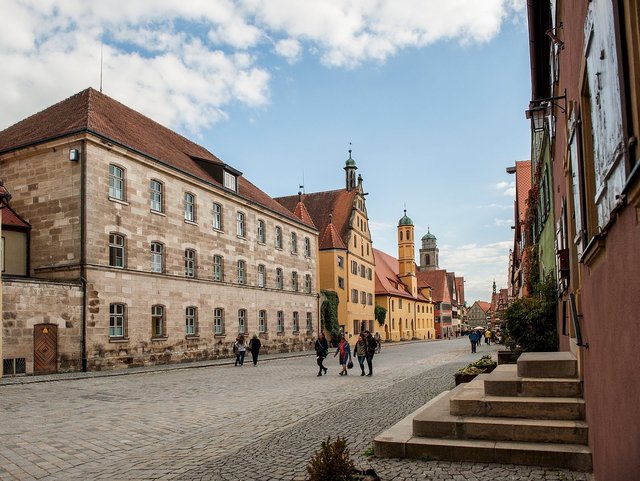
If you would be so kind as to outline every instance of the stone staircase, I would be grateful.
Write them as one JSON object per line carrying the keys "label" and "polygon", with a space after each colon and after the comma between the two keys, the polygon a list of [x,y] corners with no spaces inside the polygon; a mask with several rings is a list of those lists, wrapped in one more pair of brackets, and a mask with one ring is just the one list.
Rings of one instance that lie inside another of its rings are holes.
{"label": "stone staircase", "polygon": [[577,471],[592,472],[592,454],[587,444],[588,427],[585,421],[585,405],[582,395],[582,383],[578,378],[577,361],[570,352],[524,353],[516,364],[499,365],[491,374],[482,374],[469,383],[459,385],[451,391],[444,392],[391,428],[377,436],[374,441],[374,453],[380,457],[390,457],[513,464],[520,464],[569,469]]}

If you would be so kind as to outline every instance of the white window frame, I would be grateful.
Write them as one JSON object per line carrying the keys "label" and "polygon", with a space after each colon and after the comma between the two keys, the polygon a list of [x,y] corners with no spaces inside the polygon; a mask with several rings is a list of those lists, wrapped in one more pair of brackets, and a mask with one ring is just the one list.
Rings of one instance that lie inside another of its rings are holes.
{"label": "white window frame", "polygon": [[113,164],[109,164],[109,197],[116,200],[125,201],[125,171],[123,168]]}
{"label": "white window frame", "polygon": [[258,287],[260,287],[264,288],[266,285],[266,269],[265,265],[261,264],[260,264],[257,269],[258,273]]}
{"label": "white window frame", "polygon": [[109,233],[109,266],[122,269],[125,265],[125,239],[124,235],[117,233]]}
{"label": "white window frame", "polygon": [[299,289],[298,275],[297,271],[292,271],[291,276],[291,281],[292,291],[298,291]]}
{"label": "white window frame", "polygon": [[276,288],[279,289],[283,289],[283,284],[284,286],[283,279],[283,269],[279,268],[276,268],[276,280],[275,278],[276,284]]}
{"label": "white window frame", "polygon": [[195,336],[197,333],[197,308],[193,306],[190,306],[185,309],[185,334],[188,336]]}
{"label": "white window frame", "polygon": [[223,217],[222,213],[223,213],[222,205],[218,203],[212,203],[212,228],[216,230],[223,230]]}
{"label": "white window frame", "polygon": [[277,311],[277,333],[284,333],[284,312],[282,311]]}
{"label": "white window frame", "polygon": [[239,334],[243,334],[247,332],[247,310],[245,309],[239,309],[238,312],[238,332]]}
{"label": "white window frame", "polygon": [[258,329],[259,333],[265,333],[267,330],[267,311],[265,310],[261,310],[259,311],[258,320]]}
{"label": "white window frame", "polygon": [[298,311],[294,311],[292,315],[292,322],[293,332],[296,333],[300,331],[299,320],[299,315]]}
{"label": "white window frame", "polygon": [[196,199],[195,195],[189,192],[184,192],[184,220],[191,222],[196,222]]}
{"label": "white window frame", "polygon": [[160,305],[153,305],[151,309],[152,325],[152,338],[157,338],[166,337],[166,333],[165,310],[164,306]]}
{"label": "white window frame", "polygon": [[234,191],[234,192],[237,191],[237,181],[236,176],[226,171],[224,171],[223,179],[224,187]]}
{"label": "white window frame", "polygon": [[164,184],[156,179],[150,179],[150,209],[155,212],[163,213],[163,202]]}
{"label": "white window frame", "polygon": [[237,224],[237,236],[240,237],[244,238],[246,235],[246,226],[245,222],[246,218],[245,214],[242,212],[238,211],[237,214],[236,218]]}
{"label": "white window frame", "polygon": [[193,249],[185,249],[184,258],[184,273],[185,277],[196,278],[196,251]]}
{"label": "white window frame", "polygon": [[283,245],[282,229],[280,226],[276,226],[275,229],[275,239],[274,243],[276,249],[282,249]]}
{"label": "white window frame", "polygon": [[306,237],[305,237],[304,242],[304,254],[307,258],[311,257],[311,243],[310,238]]}
{"label": "white window frame", "polygon": [[312,285],[311,276],[310,274],[306,274],[305,277],[305,292],[307,293],[311,293]]}
{"label": "white window frame", "polygon": [[213,315],[214,323],[214,335],[220,335],[224,334],[224,309],[219,307],[214,309],[214,317]]}
{"label": "white window frame", "polygon": [[122,303],[113,303],[108,307],[110,308],[109,315],[109,338],[125,338],[126,312],[126,305]]}
{"label": "white window frame", "polygon": [[223,256],[219,255],[213,255],[213,281],[224,281],[224,260]]}
{"label": "white window frame", "polygon": [[265,223],[263,220],[259,219],[257,225],[257,242],[262,243],[264,244],[266,239],[265,232]]}
{"label": "white window frame", "polygon": [[237,280],[238,284],[246,284],[246,262],[243,260],[238,260],[237,263]]}
{"label": "white window frame", "polygon": [[297,235],[295,232],[291,232],[291,249],[290,249],[292,254],[297,254],[298,252],[298,248]]}
{"label": "white window frame", "polygon": [[151,242],[150,250],[151,252],[151,271],[155,273],[162,273],[164,270],[164,246],[162,243],[154,241],[155,242]]}

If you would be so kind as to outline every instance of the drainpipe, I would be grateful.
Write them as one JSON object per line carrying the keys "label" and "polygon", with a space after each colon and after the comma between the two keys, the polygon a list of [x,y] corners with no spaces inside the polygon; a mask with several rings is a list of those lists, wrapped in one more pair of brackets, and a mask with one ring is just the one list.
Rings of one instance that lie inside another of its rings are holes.
{"label": "drainpipe", "polygon": [[81,331],[81,354],[82,372],[87,372],[87,366],[86,345],[87,331],[86,317],[87,303],[86,261],[86,211],[85,207],[86,201],[86,161],[87,157],[86,150],[86,140],[82,140],[80,157],[81,161],[81,180],[80,185],[81,189],[80,194],[81,199],[80,206],[80,225],[81,229],[80,236],[80,247],[81,251],[80,268],[80,278],[82,289]]}

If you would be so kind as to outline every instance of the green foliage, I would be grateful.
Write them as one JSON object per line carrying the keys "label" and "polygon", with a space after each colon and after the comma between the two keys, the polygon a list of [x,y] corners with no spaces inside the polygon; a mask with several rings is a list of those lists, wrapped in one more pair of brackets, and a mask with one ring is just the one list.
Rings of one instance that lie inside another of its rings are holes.
{"label": "green foliage", "polygon": [[364,456],[369,457],[374,456],[374,448],[371,446],[370,446],[363,452]]}
{"label": "green foliage", "polygon": [[490,355],[484,355],[479,359],[463,368],[459,369],[458,372],[462,374],[479,374],[484,372],[488,368],[495,365],[495,361],[491,357]]}
{"label": "green foliage", "polygon": [[320,290],[325,299],[321,306],[321,318],[323,321],[324,329],[330,333],[332,341],[334,341],[338,339],[340,333],[340,329],[338,317],[338,309],[339,299],[336,291]]}
{"label": "green foliage", "polygon": [[377,305],[375,307],[375,317],[378,322],[381,326],[385,324],[387,309],[381,306]]}
{"label": "green foliage", "polygon": [[352,474],[355,466],[350,457],[350,455],[345,438],[338,437],[335,442],[331,442],[329,436],[326,441],[323,441],[320,449],[315,453],[306,469],[309,475],[309,481],[349,481],[353,479]]}
{"label": "green foliage", "polygon": [[521,352],[533,351],[542,352],[557,351],[559,343],[557,329],[556,311],[557,307],[557,295],[554,278],[550,274],[543,281],[532,285],[532,297],[517,299],[507,308],[505,316],[505,343],[512,351]]}

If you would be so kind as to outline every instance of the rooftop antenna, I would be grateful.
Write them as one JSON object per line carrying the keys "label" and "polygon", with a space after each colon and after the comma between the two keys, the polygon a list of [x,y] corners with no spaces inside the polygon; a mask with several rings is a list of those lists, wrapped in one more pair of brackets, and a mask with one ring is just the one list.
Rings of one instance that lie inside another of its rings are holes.
{"label": "rooftop antenna", "polygon": [[101,41],[101,45],[100,64],[100,86],[99,90],[102,94],[103,86],[103,41]]}

